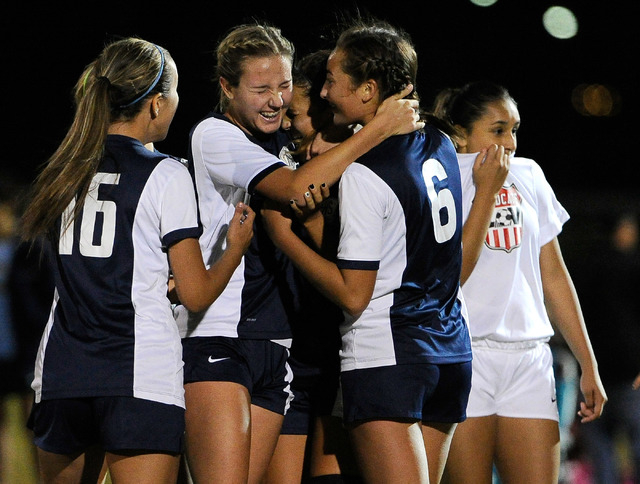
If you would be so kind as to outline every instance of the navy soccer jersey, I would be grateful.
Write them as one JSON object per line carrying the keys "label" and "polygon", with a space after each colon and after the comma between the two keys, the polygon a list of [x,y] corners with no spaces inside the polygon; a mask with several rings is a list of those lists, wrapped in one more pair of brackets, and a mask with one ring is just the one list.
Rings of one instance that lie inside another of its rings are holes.
{"label": "navy soccer jersey", "polygon": [[249,248],[222,294],[207,310],[200,313],[190,313],[182,306],[176,307],[175,314],[183,337],[201,337],[219,336],[250,339],[278,340],[288,345],[291,337],[288,316],[295,297],[293,292],[291,263],[273,244],[263,228],[259,214],[263,198],[254,191],[255,186],[271,172],[293,162],[287,148],[290,139],[284,132],[279,131],[261,140],[248,135],[222,114],[213,113],[195,125],[191,133],[190,154],[195,177],[204,232],[200,242],[206,264],[213,264],[225,249],[226,228],[233,215],[235,205],[250,195],[250,204],[257,214],[254,226],[254,235]]}
{"label": "navy soccer jersey", "polygon": [[50,316],[40,345],[33,386],[37,400],[102,396],[130,396],[184,407],[182,346],[167,294],[169,267],[167,247],[185,238],[198,238],[203,231],[199,224],[193,179],[185,165],[180,161],[145,148],[139,141],[123,136],[110,135],[107,139],[104,158],[94,176],[81,212],[65,231],[75,204],[70,204],[59,223],[61,236],[51,244],[56,289]]}
{"label": "navy soccer jersey", "polygon": [[390,138],[348,167],[341,179],[340,192],[341,235],[337,263],[341,269],[378,270],[372,299],[363,313],[355,319],[347,315],[341,328],[342,338],[341,361],[343,371],[361,368],[421,362],[440,364],[462,362],[471,360],[470,340],[459,289],[461,264],[462,216],[462,200],[460,176],[456,154],[450,139],[428,124],[423,132]]}

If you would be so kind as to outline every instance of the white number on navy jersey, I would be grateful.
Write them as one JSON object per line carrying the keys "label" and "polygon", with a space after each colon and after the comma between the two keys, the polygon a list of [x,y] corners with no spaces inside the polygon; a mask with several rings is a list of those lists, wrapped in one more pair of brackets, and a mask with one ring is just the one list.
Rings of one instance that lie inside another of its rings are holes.
{"label": "white number on navy jersey", "polygon": [[[423,165],[422,172],[425,182],[429,199],[431,203],[432,220],[435,238],[438,243],[443,243],[452,238],[455,233],[456,227],[456,215],[454,196],[448,188],[442,188],[437,192],[432,178],[435,177],[439,180],[443,180],[447,178],[447,174],[443,166],[438,160],[432,159],[428,159]],[[446,210],[446,223],[442,224],[441,210]]]}
{"label": "white number on navy jersey", "polygon": [[[118,184],[120,175],[112,173],[95,173],[85,200],[82,221],[80,229],[80,252],[83,256],[104,258],[111,257],[115,238],[116,216],[116,204],[112,201],[98,199],[98,191],[101,184]],[[70,222],[75,206],[75,197],[63,213],[61,222],[62,232],[59,242],[59,255],[68,255],[72,254],[74,231],[74,220]],[[100,236],[100,242],[97,246],[93,244],[97,213],[103,213],[102,230]]]}

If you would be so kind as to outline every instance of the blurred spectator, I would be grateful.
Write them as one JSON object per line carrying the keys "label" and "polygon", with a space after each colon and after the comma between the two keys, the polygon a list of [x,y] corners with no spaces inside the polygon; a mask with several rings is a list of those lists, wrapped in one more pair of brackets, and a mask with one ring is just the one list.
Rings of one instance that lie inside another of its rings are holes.
{"label": "blurred spectator", "polygon": [[559,483],[567,482],[570,470],[567,465],[569,452],[574,444],[574,437],[573,430],[577,412],[579,408],[578,404],[580,396],[580,369],[577,361],[560,334],[556,333],[549,342],[553,357],[553,367],[555,378],[557,403],[559,415],[560,447],[560,456]]}
{"label": "blurred spectator", "polygon": [[[624,482],[640,483],[640,392],[633,390],[632,383],[640,371],[640,259],[637,214],[623,213],[616,218],[611,229],[609,246],[592,258],[590,276],[586,282],[584,304],[588,328],[599,366],[600,374],[609,399],[607,407],[600,419],[579,428],[579,437],[593,469],[595,484],[618,484]],[[628,443],[629,462],[625,466],[617,455],[621,443]]]}
{"label": "blurred spectator", "polygon": [[14,333],[16,338],[18,352],[16,360],[20,381],[20,391],[25,393],[31,401],[33,396],[30,387],[33,377],[34,364],[42,333],[47,322],[53,299],[54,284],[52,274],[48,269],[47,256],[38,243],[22,242],[16,246],[9,276],[9,287],[14,325]]}
{"label": "blurred spectator", "polygon": [[[4,185],[0,190],[0,471],[0,479],[7,478],[10,483],[21,465],[33,471],[37,468],[35,452],[30,433],[25,425],[33,398],[33,393],[30,388],[36,355],[42,332],[47,321],[53,298],[53,280],[47,268],[45,257],[38,244],[20,243],[18,236],[19,191],[8,191]],[[22,461],[19,466],[11,458],[19,454]],[[23,452],[25,444],[33,454]],[[27,476],[23,476],[23,482],[27,482]]]}
{"label": "blurred spectator", "polygon": [[7,465],[6,458],[9,443],[8,432],[8,414],[6,410],[8,397],[19,389],[19,378],[16,369],[17,350],[8,289],[8,277],[16,243],[15,233],[16,229],[16,221],[15,210],[12,200],[7,195],[4,190],[0,190],[0,481]]}
{"label": "blurred spectator", "polygon": [[14,207],[10,200],[6,200],[0,193],[0,368],[2,369],[0,381],[0,395],[15,389],[15,382],[12,377],[12,372],[8,371],[7,365],[13,365],[17,353],[15,337],[12,325],[10,300],[7,281],[16,241],[15,235],[16,229],[16,220]]}

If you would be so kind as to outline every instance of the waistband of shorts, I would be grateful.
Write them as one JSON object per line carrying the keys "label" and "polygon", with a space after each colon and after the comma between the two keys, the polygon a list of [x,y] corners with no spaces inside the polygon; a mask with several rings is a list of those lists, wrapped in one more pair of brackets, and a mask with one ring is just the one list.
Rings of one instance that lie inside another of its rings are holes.
{"label": "waistband of shorts", "polygon": [[516,341],[498,341],[485,338],[472,338],[472,347],[476,347],[498,349],[512,350],[529,349],[537,347],[538,345],[547,343],[550,338],[545,338],[532,340]]}

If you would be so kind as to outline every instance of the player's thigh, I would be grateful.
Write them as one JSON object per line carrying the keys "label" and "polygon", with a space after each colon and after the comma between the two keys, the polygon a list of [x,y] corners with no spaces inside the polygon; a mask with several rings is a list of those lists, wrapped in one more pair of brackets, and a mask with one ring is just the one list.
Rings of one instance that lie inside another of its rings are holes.
{"label": "player's thigh", "polygon": [[44,484],[63,482],[78,482],[82,483],[87,482],[97,483],[101,472],[104,459],[104,452],[97,447],[93,447],[84,452],[71,455],[58,454],[46,451],[40,448],[37,448],[40,475],[41,479]]}
{"label": "player's thigh", "polygon": [[[275,449],[271,458],[263,484],[285,484],[290,483],[299,484],[302,478],[303,465],[305,456],[307,437],[312,418],[308,393],[305,389],[290,386],[294,394],[294,398],[287,411],[282,424]],[[257,409],[252,408],[252,436],[259,430],[255,428],[257,421],[253,417]]]}
{"label": "player's thigh", "polygon": [[263,481],[264,484],[300,484],[302,477],[307,435],[281,434],[278,438],[277,445],[272,457],[265,477]]}
{"label": "player's thigh", "polygon": [[342,418],[329,415],[323,415],[316,418],[314,429],[311,435],[309,462],[309,473],[311,477],[342,474],[347,475],[358,475],[359,471],[356,464],[348,434],[342,422]]}
{"label": "player's thigh", "polygon": [[494,414],[490,416],[469,418],[457,426],[452,439],[445,469],[443,482],[450,484],[490,484],[492,480],[493,457],[496,444],[497,426],[497,418]]}
{"label": "player's thigh", "polygon": [[107,453],[106,459],[111,479],[114,484],[172,484],[176,482],[178,474],[180,455],[160,453],[126,454],[121,454]]}
{"label": "player's thigh", "polygon": [[251,407],[251,443],[250,456],[249,483],[260,483],[265,474],[272,456],[275,450],[284,417],[283,415],[253,404]]}
{"label": "player's thigh", "polygon": [[359,462],[365,482],[373,484],[384,484],[394,482],[408,482],[419,484],[429,482],[428,465],[420,423],[388,420],[372,420],[350,426],[349,431],[351,435],[355,454]]}
{"label": "player's thigh", "polygon": [[[247,388],[242,385],[233,382],[219,381],[205,381],[191,383],[185,386],[185,391],[187,439],[195,443],[204,444],[211,440],[218,440],[213,437],[226,430],[234,430],[233,434],[250,434],[251,412],[250,396]],[[204,438],[205,442],[197,442],[195,440]],[[235,440],[231,435],[224,436]]]}
{"label": "player's thigh", "polygon": [[560,460],[560,442],[558,422],[550,419],[531,419],[498,417],[498,426],[496,456],[496,465],[504,484],[536,484],[557,483],[558,479]]}
{"label": "player's thigh", "polygon": [[422,427],[422,431],[429,469],[429,478],[431,484],[436,484],[440,482],[450,448],[451,440],[457,424],[453,423],[435,423],[423,422]]}
{"label": "player's thigh", "polygon": [[222,381],[204,381],[185,384],[186,420],[186,447],[187,459],[191,473],[196,483],[223,481],[232,482],[236,478],[246,480],[251,442],[251,413],[250,396],[246,387],[237,383]]}

